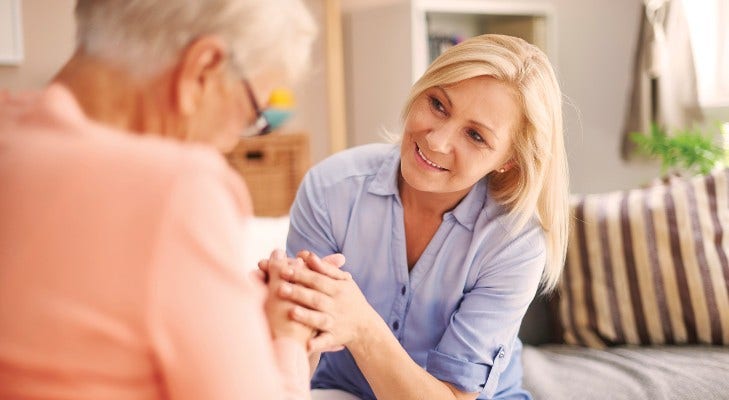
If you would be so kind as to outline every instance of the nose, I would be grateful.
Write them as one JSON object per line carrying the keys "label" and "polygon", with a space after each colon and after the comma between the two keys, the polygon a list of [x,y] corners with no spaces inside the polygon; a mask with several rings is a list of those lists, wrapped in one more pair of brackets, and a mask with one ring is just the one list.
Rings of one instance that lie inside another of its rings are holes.
{"label": "nose", "polygon": [[426,142],[430,151],[447,154],[453,149],[453,142],[457,129],[453,124],[445,123],[428,132],[425,136]]}

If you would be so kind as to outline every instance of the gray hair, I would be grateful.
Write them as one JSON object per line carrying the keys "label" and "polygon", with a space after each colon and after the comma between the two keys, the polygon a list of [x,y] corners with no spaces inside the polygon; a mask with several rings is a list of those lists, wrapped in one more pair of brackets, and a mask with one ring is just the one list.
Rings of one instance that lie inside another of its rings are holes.
{"label": "gray hair", "polygon": [[217,35],[226,42],[235,58],[234,62],[249,76],[273,68],[280,68],[293,80],[307,67],[311,45],[316,34],[316,27],[310,13],[300,0],[78,0],[75,11],[77,23],[77,49],[88,55],[98,57],[123,69],[134,76],[143,77],[154,74],[172,65],[185,47],[198,37],[205,35]]}

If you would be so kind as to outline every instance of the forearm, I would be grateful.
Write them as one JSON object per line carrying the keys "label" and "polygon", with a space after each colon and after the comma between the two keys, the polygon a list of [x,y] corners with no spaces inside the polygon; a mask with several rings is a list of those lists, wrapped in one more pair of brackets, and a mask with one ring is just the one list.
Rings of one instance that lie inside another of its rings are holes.
{"label": "forearm", "polygon": [[309,385],[310,375],[308,372],[308,368],[305,349],[297,341],[286,338],[274,339],[274,347],[279,368],[283,379],[282,382],[286,400],[305,400],[310,399]]}
{"label": "forearm", "polygon": [[378,399],[383,400],[393,399],[397,400],[418,399],[442,399],[453,400],[458,399],[448,385],[431,375],[411,359],[409,355],[402,347],[383,320],[378,318],[376,323],[371,324],[367,331],[361,338],[347,346]]}
{"label": "forearm", "polygon": [[311,353],[308,358],[309,359],[310,373],[310,378],[312,377],[315,372],[318,365],[321,357],[321,353],[319,352],[314,352],[316,353]]}

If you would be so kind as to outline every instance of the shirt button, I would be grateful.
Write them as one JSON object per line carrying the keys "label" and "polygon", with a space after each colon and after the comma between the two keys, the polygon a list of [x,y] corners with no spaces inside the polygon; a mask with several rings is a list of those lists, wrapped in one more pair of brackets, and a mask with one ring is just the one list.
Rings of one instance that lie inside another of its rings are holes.
{"label": "shirt button", "polygon": [[392,326],[395,331],[397,331],[399,328],[399,320],[398,322],[397,320],[393,322]]}
{"label": "shirt button", "polygon": [[407,286],[403,285],[401,290],[401,294],[404,295],[406,294],[406,287]]}

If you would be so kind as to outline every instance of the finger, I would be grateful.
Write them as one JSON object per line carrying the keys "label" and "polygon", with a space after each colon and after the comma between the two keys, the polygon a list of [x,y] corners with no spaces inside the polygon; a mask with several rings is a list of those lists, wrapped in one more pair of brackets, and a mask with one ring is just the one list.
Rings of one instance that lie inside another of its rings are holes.
{"label": "finger", "polygon": [[322,312],[309,309],[299,306],[295,306],[290,311],[289,315],[292,320],[307,326],[315,330],[323,331],[324,330],[331,329],[333,325],[333,318],[328,314]]}
{"label": "finger", "polygon": [[340,268],[345,264],[346,261],[345,256],[339,253],[335,253],[324,257],[322,259],[323,262],[330,264],[335,267]]}
{"label": "finger", "polygon": [[336,280],[326,275],[307,268],[292,268],[281,271],[282,278],[288,281],[295,283],[324,294],[328,296],[333,296],[338,292],[337,287],[337,283],[341,280]]}
{"label": "finger", "polygon": [[285,259],[275,259],[271,258],[271,259],[265,261],[266,269],[268,273],[275,273],[275,274],[285,278],[292,276],[294,270],[298,268],[300,269],[304,267],[303,260],[298,258],[294,259],[283,258]]}
{"label": "finger", "polygon": [[[341,268],[344,264],[346,260],[345,256],[340,253],[334,253],[329,255],[322,258],[321,260],[324,262],[329,263],[338,268]],[[303,250],[297,253],[297,257],[305,259],[315,254],[307,250]]]}
{"label": "finger", "polygon": [[281,298],[291,301],[315,311],[327,312],[331,309],[332,299],[328,296],[315,290],[310,289],[299,285],[295,285],[287,282],[280,282],[278,293]]}
{"label": "finger", "polygon": [[343,345],[336,342],[334,335],[329,332],[323,332],[318,335],[308,340],[308,349],[307,349],[310,353],[317,352],[328,352],[339,351],[345,348]]}
{"label": "finger", "polygon": [[256,281],[266,283],[268,279],[268,274],[262,270],[252,270],[251,273],[252,278]]}
{"label": "finger", "polygon": [[[302,258],[306,264],[310,269],[325,275],[334,279],[343,280],[350,279],[352,275],[345,271],[340,270],[339,268],[327,262],[323,262],[319,257],[314,254],[309,252],[306,256]],[[337,256],[337,253],[330,256]]]}
{"label": "finger", "polygon": [[[281,255],[274,252],[271,257],[267,262],[269,281],[269,285],[272,289],[277,286],[279,281],[284,280],[293,275],[294,269],[291,260],[285,258],[279,258]],[[270,285],[274,283],[274,287]]]}
{"label": "finger", "polygon": [[285,252],[281,249],[277,248],[273,250],[270,256],[270,259],[275,260],[280,260],[285,258]]}
{"label": "finger", "polygon": [[258,268],[262,271],[267,272],[269,267],[268,264],[269,260],[267,259],[263,259],[258,262]]}

